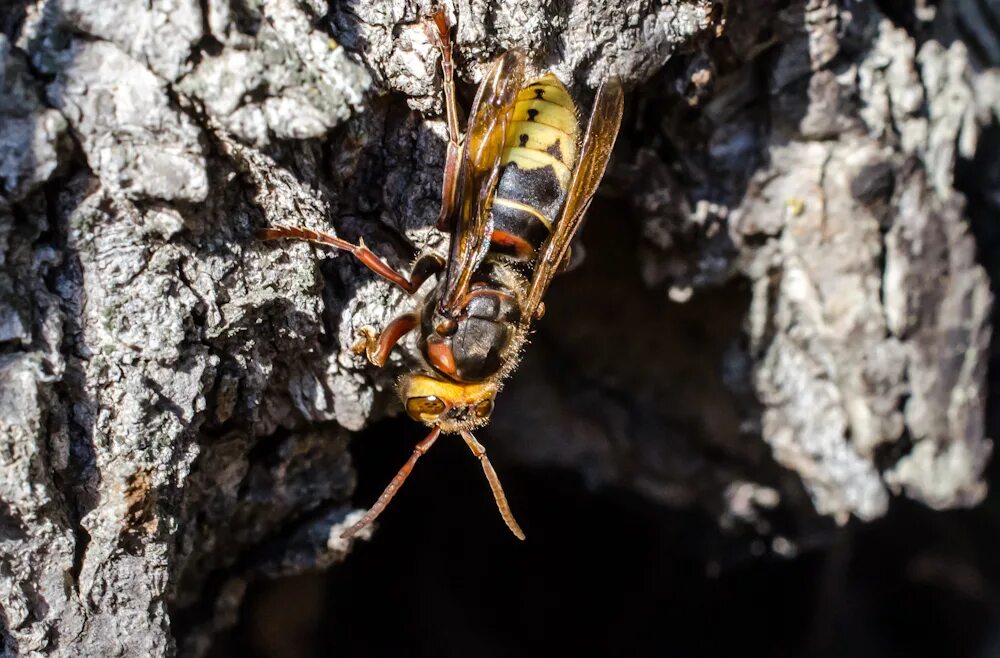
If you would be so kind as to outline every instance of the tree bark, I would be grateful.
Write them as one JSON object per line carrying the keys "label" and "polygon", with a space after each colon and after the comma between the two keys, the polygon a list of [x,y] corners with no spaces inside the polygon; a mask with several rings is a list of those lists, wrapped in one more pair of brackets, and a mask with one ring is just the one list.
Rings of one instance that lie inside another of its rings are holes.
{"label": "tree bark", "polygon": [[[271,224],[300,224],[363,240],[393,265],[404,267],[420,249],[442,248],[447,238],[435,229],[445,144],[437,55],[417,21],[429,8],[411,1],[207,0],[142,1],[37,0],[0,9],[0,607],[6,655],[199,655],[234,617],[249,579],[327,567],[351,550],[338,532],[358,514],[350,500],[356,477],[347,449],[352,433],[399,408],[391,389],[396,376],[415,361],[409,342],[378,372],[349,350],[358,326],[383,326],[412,302],[348,258],[303,243],[259,244],[252,231]],[[764,533],[778,552],[792,551],[798,538],[775,531],[768,517],[778,507],[811,526],[879,518],[898,495],[941,509],[978,503],[991,446],[983,430],[992,297],[970,228],[967,193],[984,213],[996,212],[1000,167],[984,167],[958,192],[955,171],[996,149],[995,134],[982,132],[1000,113],[1000,35],[988,31],[1000,18],[1000,3],[955,0],[936,9],[922,2],[640,0],[511,2],[467,0],[447,4],[455,24],[457,75],[466,93],[492,57],[516,45],[568,83],[586,109],[596,83],[617,74],[631,91],[619,147],[584,236],[587,262],[558,282],[525,360],[504,393],[487,439],[506,460],[579,470],[594,486],[622,485],[666,505],[698,507],[718,516],[720,526]]]}

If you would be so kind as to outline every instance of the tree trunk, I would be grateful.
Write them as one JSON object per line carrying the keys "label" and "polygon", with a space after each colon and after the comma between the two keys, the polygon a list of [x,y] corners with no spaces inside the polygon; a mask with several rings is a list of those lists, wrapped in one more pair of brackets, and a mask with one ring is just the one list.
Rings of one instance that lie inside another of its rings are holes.
{"label": "tree trunk", "polygon": [[[415,359],[410,341],[379,371],[349,350],[358,326],[382,326],[413,303],[349,258],[302,243],[260,244],[252,231],[273,224],[300,224],[360,239],[397,267],[448,239],[435,229],[445,142],[437,55],[417,21],[429,8],[410,1],[226,0],[39,0],[0,9],[0,534],[0,606],[6,655],[199,655],[234,617],[249,579],[321,568],[345,559],[351,547],[338,533],[356,514],[349,437],[380,417],[399,412],[392,383]],[[486,441],[506,461],[579,470],[594,484],[627,486],[664,505],[704,508],[726,528],[767,529],[767,516],[778,507],[808,525],[879,518],[898,495],[941,509],[978,503],[991,444],[983,435],[992,296],[968,217],[998,211],[997,134],[981,132],[1000,112],[1000,36],[987,30],[1000,19],[1000,2],[957,0],[952,3],[708,0],[538,2],[465,0],[447,5],[455,24],[457,75],[465,98],[491,58],[516,45],[568,83],[584,109],[601,79],[618,74],[630,90],[619,146],[584,236],[586,263],[559,280],[524,361],[502,396]]]}

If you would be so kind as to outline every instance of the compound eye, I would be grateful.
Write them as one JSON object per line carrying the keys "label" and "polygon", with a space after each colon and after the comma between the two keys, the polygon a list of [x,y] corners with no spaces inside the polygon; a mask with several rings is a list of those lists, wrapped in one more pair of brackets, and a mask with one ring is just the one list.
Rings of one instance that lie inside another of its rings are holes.
{"label": "compound eye", "polygon": [[422,422],[433,422],[445,411],[446,405],[444,401],[435,396],[427,396],[423,397],[412,397],[407,400],[405,405],[408,415],[415,420]]}
{"label": "compound eye", "polygon": [[493,399],[486,399],[476,404],[474,411],[478,419],[487,419],[491,414],[494,408],[494,404]]}

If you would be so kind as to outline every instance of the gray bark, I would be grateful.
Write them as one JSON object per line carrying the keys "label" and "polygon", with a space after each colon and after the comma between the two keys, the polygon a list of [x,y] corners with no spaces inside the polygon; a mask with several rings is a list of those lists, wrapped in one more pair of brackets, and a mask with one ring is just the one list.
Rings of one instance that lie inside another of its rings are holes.
{"label": "gray bark", "polygon": [[[304,244],[258,245],[251,231],[270,224],[297,223],[360,238],[400,268],[420,249],[442,247],[446,238],[434,229],[444,148],[437,56],[415,21],[427,8],[411,2],[244,1],[38,0],[0,10],[0,617],[6,655],[198,655],[234,617],[249,579],[321,568],[343,560],[351,548],[337,534],[355,514],[349,434],[400,408],[391,391],[395,376],[413,360],[410,341],[378,372],[349,350],[357,326],[382,326],[410,302],[349,259]],[[726,528],[749,527],[770,537],[775,551],[794,551],[796,539],[769,532],[768,511],[780,505],[809,524],[876,519],[901,495],[940,509],[978,503],[991,446],[983,431],[992,298],[954,179],[956,164],[981,149],[980,130],[1000,112],[1000,39],[978,13],[1000,3],[956,1],[937,11],[919,2],[891,20],[871,3],[695,1],[467,2],[448,4],[456,21],[458,77],[471,84],[504,48],[523,46],[540,69],[552,68],[587,103],[594,85],[615,73],[633,90],[619,148],[586,234],[589,262],[561,280],[522,366],[502,396],[487,441],[506,460],[576,469],[594,486],[623,485],[666,505],[705,508]]]}

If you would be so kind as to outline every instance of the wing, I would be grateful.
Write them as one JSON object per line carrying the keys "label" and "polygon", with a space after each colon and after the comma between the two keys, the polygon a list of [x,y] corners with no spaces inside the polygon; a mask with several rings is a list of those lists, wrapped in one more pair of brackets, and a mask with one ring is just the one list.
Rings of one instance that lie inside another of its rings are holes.
{"label": "wing", "polygon": [[605,82],[598,90],[582,145],[578,162],[569,183],[566,201],[554,231],[542,247],[522,311],[521,325],[527,326],[535,318],[547,289],[567,258],[571,242],[580,225],[606,169],[619,129],[623,112],[624,94],[620,81],[614,78]]}
{"label": "wing", "polygon": [[495,60],[480,85],[470,113],[461,162],[460,195],[457,218],[453,225],[446,281],[446,290],[441,301],[442,310],[456,309],[467,291],[473,273],[488,251],[492,229],[490,225],[490,206],[499,176],[500,163],[507,130],[517,95],[523,83],[525,54],[519,50],[511,50]]}

